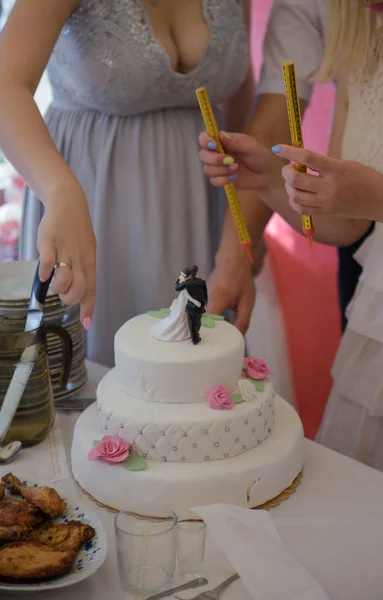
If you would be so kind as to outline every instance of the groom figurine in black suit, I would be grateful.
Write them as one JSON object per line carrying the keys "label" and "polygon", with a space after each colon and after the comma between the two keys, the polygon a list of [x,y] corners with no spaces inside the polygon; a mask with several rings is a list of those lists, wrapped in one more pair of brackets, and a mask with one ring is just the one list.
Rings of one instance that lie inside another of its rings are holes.
{"label": "groom figurine in black suit", "polygon": [[206,283],[205,281],[198,277],[199,273],[199,269],[197,265],[193,265],[192,267],[188,267],[183,270],[179,279],[177,280],[175,288],[178,291],[185,290],[188,300],[185,309],[188,319],[188,323],[192,341],[194,345],[198,344],[201,340],[200,333],[202,314],[206,312],[206,307],[208,300],[208,295]]}

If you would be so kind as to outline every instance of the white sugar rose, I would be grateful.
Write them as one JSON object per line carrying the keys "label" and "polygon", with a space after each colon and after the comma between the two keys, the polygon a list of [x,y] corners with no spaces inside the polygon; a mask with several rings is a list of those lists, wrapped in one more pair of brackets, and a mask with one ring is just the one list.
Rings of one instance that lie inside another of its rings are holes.
{"label": "white sugar rose", "polygon": [[246,379],[242,379],[238,381],[239,390],[240,394],[245,402],[249,402],[255,400],[257,397],[257,391],[253,383],[250,381]]}

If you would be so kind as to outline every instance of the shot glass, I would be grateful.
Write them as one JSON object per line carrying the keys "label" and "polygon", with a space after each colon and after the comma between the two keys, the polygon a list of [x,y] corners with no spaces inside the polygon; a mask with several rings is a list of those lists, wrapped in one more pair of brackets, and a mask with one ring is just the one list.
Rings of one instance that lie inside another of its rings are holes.
{"label": "shot glass", "polygon": [[119,574],[123,587],[133,593],[140,594],[145,597],[164,591],[169,588],[172,582],[176,565],[177,545],[177,516],[170,510],[156,506],[142,506],[132,507],[128,511],[117,514],[115,518],[115,528]]}
{"label": "shot glass", "polygon": [[205,550],[207,527],[205,523],[201,521],[179,521],[177,527],[177,548],[178,570],[180,574],[187,579],[193,579],[203,575],[203,565]]}

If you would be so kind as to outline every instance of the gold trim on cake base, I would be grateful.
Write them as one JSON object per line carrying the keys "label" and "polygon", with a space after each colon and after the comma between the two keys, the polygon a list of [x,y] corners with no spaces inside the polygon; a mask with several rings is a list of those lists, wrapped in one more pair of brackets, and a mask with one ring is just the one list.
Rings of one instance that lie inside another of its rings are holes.
{"label": "gold trim on cake base", "polygon": [[303,474],[303,469],[294,480],[291,485],[282,492],[276,497],[259,506],[253,507],[253,509],[262,510],[269,510],[278,506],[285,500],[291,496],[296,490],[301,481]]}
{"label": "gold trim on cake base", "polygon": [[[296,490],[301,481],[303,474],[303,469],[294,480],[289,487],[284,490],[276,497],[260,505],[252,507],[247,507],[253,510],[269,510],[278,506],[285,500],[291,496]],[[76,479],[73,473],[72,474],[73,478],[76,483],[84,495],[85,495],[92,501],[96,503],[96,505],[109,511],[109,512],[116,513],[120,512],[120,511],[101,502],[97,500],[87,491],[82,487]]]}

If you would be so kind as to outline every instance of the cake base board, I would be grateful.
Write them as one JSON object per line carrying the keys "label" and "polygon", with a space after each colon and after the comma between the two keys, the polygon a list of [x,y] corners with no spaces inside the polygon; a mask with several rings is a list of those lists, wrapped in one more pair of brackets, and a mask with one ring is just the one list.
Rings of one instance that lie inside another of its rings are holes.
{"label": "cake base board", "polygon": [[249,508],[274,506],[293,492],[298,485],[303,465],[303,432],[301,422],[293,407],[277,396],[275,400],[275,421],[272,433],[262,444],[236,457],[221,460],[193,463],[160,462],[147,460],[147,470],[138,472],[127,471],[122,465],[111,465],[96,461],[88,461],[88,454],[96,439],[100,439],[102,433],[96,404],[91,406],[80,415],[75,427],[72,448],[72,470],[75,481],[94,501],[114,511],[121,511],[144,502],[169,507],[182,519],[196,516],[190,509],[201,505],[221,503],[233,504]]}
{"label": "cake base board", "polygon": [[[268,501],[261,505],[257,506],[249,506],[248,508],[252,510],[269,510],[278,507],[282,502],[286,500],[295,492],[301,481],[303,474],[303,469],[294,480],[291,485],[287,488],[280,494],[276,497]],[[96,503],[96,505],[110,512],[115,514],[121,511],[112,507],[108,506],[97,500],[88,492],[84,489],[80,485],[73,475],[75,481],[81,492],[91,500],[91,501]],[[200,521],[200,519],[186,519],[189,521]]]}

